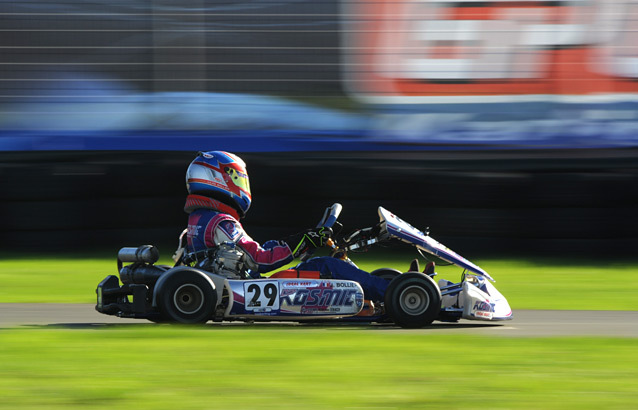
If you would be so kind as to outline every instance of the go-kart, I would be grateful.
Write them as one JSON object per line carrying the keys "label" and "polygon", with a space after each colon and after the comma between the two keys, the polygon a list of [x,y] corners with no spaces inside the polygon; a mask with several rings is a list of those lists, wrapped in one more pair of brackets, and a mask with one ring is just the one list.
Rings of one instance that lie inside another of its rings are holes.
{"label": "go-kart", "polygon": [[[119,276],[109,275],[98,285],[96,310],[104,314],[162,322],[193,324],[214,321],[329,321],[342,320],[391,323],[408,328],[420,328],[437,320],[454,322],[462,318],[472,320],[503,320],[512,318],[512,312],[507,301],[492,284],[493,280],[487,272],[383,208],[378,207],[380,223],[371,227],[358,230],[342,238],[328,241],[332,256],[352,263],[346,253],[369,248],[375,244],[393,241],[403,242],[413,246],[424,256],[424,252],[463,269],[461,282],[455,283],[442,279],[436,282],[432,279],[436,274],[434,261],[429,262],[421,273],[416,258],[406,273],[390,268],[380,268],[370,273],[390,281],[382,301],[366,300],[362,286],[355,281],[322,278],[320,272],[286,269],[265,278],[255,279],[248,276],[240,276],[223,268],[223,253],[218,249],[210,249],[203,261],[185,252],[182,233],[178,250],[174,256],[175,266],[156,265],[160,253],[151,245],[120,249],[117,261]],[[339,203],[327,208],[317,227],[336,228],[342,226],[337,220],[342,208]]]}

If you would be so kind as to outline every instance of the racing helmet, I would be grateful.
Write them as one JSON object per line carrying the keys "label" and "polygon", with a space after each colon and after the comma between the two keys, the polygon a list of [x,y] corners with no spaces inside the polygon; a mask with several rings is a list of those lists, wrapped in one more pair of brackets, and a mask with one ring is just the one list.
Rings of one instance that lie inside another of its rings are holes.
{"label": "racing helmet", "polygon": [[234,208],[243,218],[251,205],[251,195],[248,176],[245,163],[241,158],[231,153],[220,151],[210,151],[208,152],[199,152],[197,157],[190,164],[186,173],[186,184],[189,194],[200,195],[216,199]]}

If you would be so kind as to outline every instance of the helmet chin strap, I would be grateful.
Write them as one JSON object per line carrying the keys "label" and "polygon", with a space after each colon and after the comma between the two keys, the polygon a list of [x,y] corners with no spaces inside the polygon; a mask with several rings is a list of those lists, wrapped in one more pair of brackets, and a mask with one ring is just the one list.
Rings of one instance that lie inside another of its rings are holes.
{"label": "helmet chin strap", "polygon": [[234,208],[219,201],[205,196],[200,195],[188,194],[184,208],[185,213],[190,213],[197,209],[209,209],[219,211],[230,215],[239,221],[240,217],[239,214]]}

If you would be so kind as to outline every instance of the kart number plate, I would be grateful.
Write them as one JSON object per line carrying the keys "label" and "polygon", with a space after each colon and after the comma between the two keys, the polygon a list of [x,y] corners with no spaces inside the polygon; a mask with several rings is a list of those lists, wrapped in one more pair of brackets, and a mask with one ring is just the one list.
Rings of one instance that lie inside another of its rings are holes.
{"label": "kart number plate", "polygon": [[279,295],[279,283],[276,281],[258,281],[254,282],[249,282],[244,284],[245,308],[247,311],[262,312],[268,312],[279,309],[280,302]]}

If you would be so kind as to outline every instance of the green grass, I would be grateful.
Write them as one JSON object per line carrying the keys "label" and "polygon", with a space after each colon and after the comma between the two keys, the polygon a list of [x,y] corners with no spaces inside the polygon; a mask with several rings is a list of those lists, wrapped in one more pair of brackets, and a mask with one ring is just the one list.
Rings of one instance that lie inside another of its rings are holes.
{"label": "green grass", "polygon": [[364,328],[298,326],[293,329],[286,327],[207,326],[202,328],[136,325],[93,329],[6,329],[0,331],[0,408],[134,408],[147,409],[252,408],[563,408],[594,409],[633,408],[638,400],[638,357],[633,339],[591,338],[522,339],[440,335],[422,332],[375,330]]}
{"label": "green grass", "polygon": [[[485,259],[475,261],[497,280],[495,286],[505,295],[513,309],[634,310],[638,310],[638,280],[638,262],[612,263],[597,262],[589,263],[576,260],[545,259],[541,260],[523,259]],[[107,274],[117,274],[115,257],[81,257],[60,257],[16,258],[4,257],[0,261],[0,303],[94,303],[96,286]],[[391,254],[380,257],[370,254],[352,254],[352,258],[362,269],[370,271],[380,267],[392,267],[402,270],[407,270],[411,256],[404,254]],[[452,266],[438,266],[439,277],[458,282],[461,272],[459,268]]]}
{"label": "green grass", "polygon": [[0,303],[84,303],[93,302],[95,298],[95,289],[98,283],[108,274],[117,274],[115,258],[111,259],[103,258],[58,258],[46,257],[24,258],[6,258],[0,259]]}

